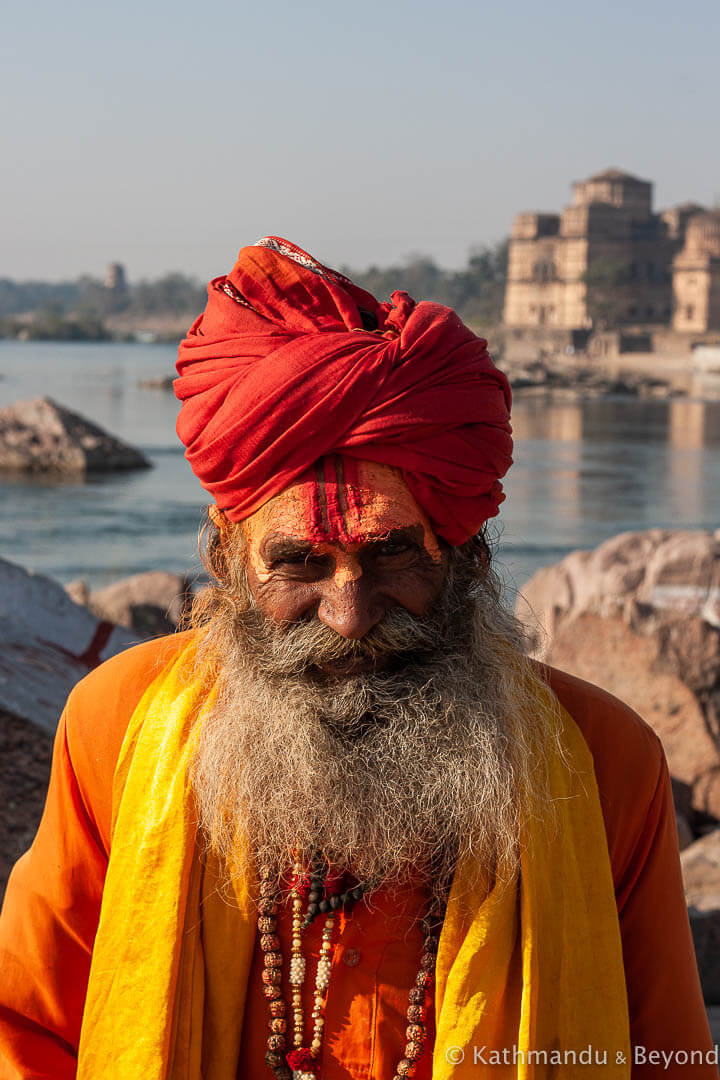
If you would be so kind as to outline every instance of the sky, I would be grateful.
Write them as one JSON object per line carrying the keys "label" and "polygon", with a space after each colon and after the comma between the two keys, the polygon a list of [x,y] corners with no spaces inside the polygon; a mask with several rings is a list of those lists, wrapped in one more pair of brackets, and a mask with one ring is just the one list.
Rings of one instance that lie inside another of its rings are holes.
{"label": "sky", "polygon": [[654,182],[656,209],[690,200],[713,206],[720,198],[720,155],[717,60],[720,7],[715,0],[599,0],[472,2],[457,0],[365,0],[362,5],[290,0],[212,4],[126,0],[121,4],[35,0],[5,6],[0,53],[0,277],[67,281],[85,273],[101,277],[109,261],[123,262],[131,281],[178,270],[204,280],[229,271],[239,248],[267,234],[286,236],[332,266],[387,265],[422,252],[446,267],[462,267],[472,249],[508,235],[515,212],[559,209],[571,200],[570,183],[612,165]]}

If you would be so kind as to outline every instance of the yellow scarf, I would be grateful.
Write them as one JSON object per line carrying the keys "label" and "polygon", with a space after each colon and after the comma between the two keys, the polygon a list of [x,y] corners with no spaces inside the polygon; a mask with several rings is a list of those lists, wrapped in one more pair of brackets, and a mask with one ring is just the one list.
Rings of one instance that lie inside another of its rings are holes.
{"label": "yellow scarf", "polygon": [[[255,943],[256,919],[246,880],[238,881],[234,906],[218,897],[212,864],[202,872],[186,772],[203,718],[213,698],[205,683],[192,675],[195,650],[191,644],[147,690],[132,717],[119,757],[114,782],[112,847],[91,968],[79,1050],[78,1080],[235,1080],[246,992]],[[589,1065],[622,1079],[630,1076],[629,1024],[619,928],[606,838],[591,754],[573,719],[563,713],[564,742],[571,770],[559,759],[551,763],[552,790],[559,807],[557,831],[529,823],[524,834],[518,887],[494,888],[471,917],[462,917],[455,896],[465,893],[463,865],[458,867],[439,944],[436,975],[436,1032],[433,1080],[487,1080],[498,1077],[539,1080],[574,1077]]]}

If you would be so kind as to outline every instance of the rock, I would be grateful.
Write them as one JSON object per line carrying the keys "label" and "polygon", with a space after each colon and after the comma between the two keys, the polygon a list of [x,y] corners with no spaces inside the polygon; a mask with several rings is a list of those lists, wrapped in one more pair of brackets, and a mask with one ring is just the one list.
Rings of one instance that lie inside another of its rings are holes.
{"label": "rock", "polygon": [[90,595],[90,589],[88,584],[85,580],[79,579],[64,585],[64,589],[73,602],[82,606],[87,606]]}
{"label": "rock", "polygon": [[678,834],[679,848],[681,852],[695,842],[695,830],[692,824],[697,821],[698,816],[692,805],[693,791],[692,786],[675,777],[671,777],[671,782]]}
{"label": "rock", "polygon": [[85,608],[74,603],[60,584],[49,578],[31,573],[16,564],[0,559],[0,710],[27,721],[50,733],[54,731],[66,699],[74,684],[100,662],[137,641],[137,635],[106,620],[101,620]]}
{"label": "rock", "polygon": [[107,587],[90,592],[87,602],[89,608],[95,615],[125,627],[131,628],[146,638],[174,632],[192,604],[192,585],[186,577],[161,571],[151,571],[123,579]]}
{"label": "rock", "polygon": [[576,363],[570,364],[539,359],[534,362],[521,365],[509,363],[505,369],[512,385],[513,392],[522,391],[526,394],[540,390],[565,393],[570,392],[576,393],[580,398],[594,398],[614,396],[651,397],[666,398],[676,393],[666,380],[640,374],[627,372],[615,377],[603,372],[596,367],[579,367]]}
{"label": "rock", "polygon": [[692,811],[692,790],[691,786],[675,777],[671,777],[671,783],[674,805],[677,814],[689,821]]}
{"label": "rock", "polygon": [[720,1044],[720,1007],[716,1006],[711,1006],[707,1011],[711,1034],[714,1044]]}
{"label": "rock", "polygon": [[139,388],[169,390],[174,390],[175,377],[169,375],[159,377],[143,379],[138,381]]}
{"label": "rock", "polygon": [[720,1005],[720,910],[702,911],[689,907],[689,916],[704,999],[708,1005]]}
{"label": "rock", "polygon": [[624,537],[646,537],[643,553],[648,561],[642,572],[642,583],[638,590],[638,602],[662,609],[692,615],[701,613],[709,596],[718,559],[718,541],[712,533],[701,531],[657,532],[653,530],[652,534],[620,534]]}
{"label": "rock", "polygon": [[693,831],[720,817],[720,532],[652,529],[646,532],[622,533],[589,552],[573,552],[558,564],[540,571],[527,585],[517,611],[527,624],[537,657],[602,686],[628,703],[653,726],[663,742],[672,775],[689,786],[692,805],[678,808]]}
{"label": "rock", "polygon": [[720,910],[720,828],[716,828],[694,842],[681,853],[681,863],[686,894],[688,904],[700,911]]}
{"label": "rock", "polygon": [[67,697],[74,684],[100,662],[137,641],[136,635],[100,619],[72,601],[60,584],[0,558],[0,806],[0,895],[12,864],[30,844],[39,822],[47,790],[54,732]]}
{"label": "rock", "polygon": [[678,837],[678,845],[681,852],[693,844],[695,837],[687,817],[681,814],[676,812],[676,822]]}
{"label": "rock", "polygon": [[700,775],[695,783],[693,797],[697,808],[700,813],[720,821],[720,768],[712,766]]}
{"label": "rock", "polygon": [[716,828],[693,843],[682,852],[680,858],[698,964],[705,997],[709,1003],[720,1004],[720,828]]}
{"label": "rock", "polygon": [[10,869],[19,856],[30,846],[42,814],[50,772],[53,739],[51,734],[33,724],[0,710],[0,800],[3,810],[0,816],[0,899],[3,893]]}
{"label": "rock", "polygon": [[150,462],[139,451],[111,435],[81,416],[45,397],[13,404],[0,410],[0,470],[39,473],[82,474],[86,472],[124,470],[150,467]]}

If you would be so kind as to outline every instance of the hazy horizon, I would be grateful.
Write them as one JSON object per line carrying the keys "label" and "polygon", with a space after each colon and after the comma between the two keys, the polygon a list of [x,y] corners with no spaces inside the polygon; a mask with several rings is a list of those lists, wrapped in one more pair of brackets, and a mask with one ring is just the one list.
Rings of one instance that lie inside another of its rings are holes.
{"label": "hazy horizon", "polygon": [[54,281],[102,275],[109,261],[119,261],[132,281],[176,271],[204,280],[229,270],[240,247],[268,233],[284,235],[333,266],[388,265],[420,252],[446,268],[461,267],[473,247],[494,243],[509,233],[513,216],[523,210],[559,211],[571,198],[570,183],[613,165],[655,183],[654,208],[690,201],[713,206],[720,193],[720,145],[717,139],[716,47],[720,10],[708,0],[637,2],[632,11],[602,7],[584,12],[568,0],[541,8],[525,0],[493,10],[449,0],[440,7],[420,0],[386,3],[370,0],[360,12],[340,12],[336,4],[225,7],[207,14],[186,0],[172,5],[131,0],[121,9],[101,8],[84,0],[64,9],[42,0],[7,12],[0,44],[4,167],[0,176],[0,277]]}

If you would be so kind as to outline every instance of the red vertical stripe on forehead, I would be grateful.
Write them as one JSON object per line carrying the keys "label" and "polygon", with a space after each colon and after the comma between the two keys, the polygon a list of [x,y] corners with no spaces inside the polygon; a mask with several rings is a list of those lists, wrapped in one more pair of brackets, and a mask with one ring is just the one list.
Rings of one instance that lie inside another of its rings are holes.
{"label": "red vertical stripe on forehead", "polygon": [[353,542],[358,537],[358,523],[363,514],[364,502],[358,460],[340,455],[326,455],[305,472],[292,487],[293,498],[301,510],[306,538],[314,540],[347,543]]}
{"label": "red vertical stripe on forehead", "polygon": [[328,522],[330,531],[327,537],[343,542],[351,542],[351,535],[348,519],[348,511],[356,511],[357,503],[358,469],[357,462],[349,458],[345,458],[340,455],[328,455],[322,460],[325,480],[325,494]]}
{"label": "red vertical stripe on forehead", "polygon": [[256,539],[268,533],[280,533],[296,539],[321,544],[325,543],[351,545],[381,538],[395,529],[409,526],[422,528],[425,545],[433,558],[439,557],[438,543],[427,517],[414,498],[399,470],[373,463],[332,455],[322,459],[300,479],[249,517],[248,526]]}

